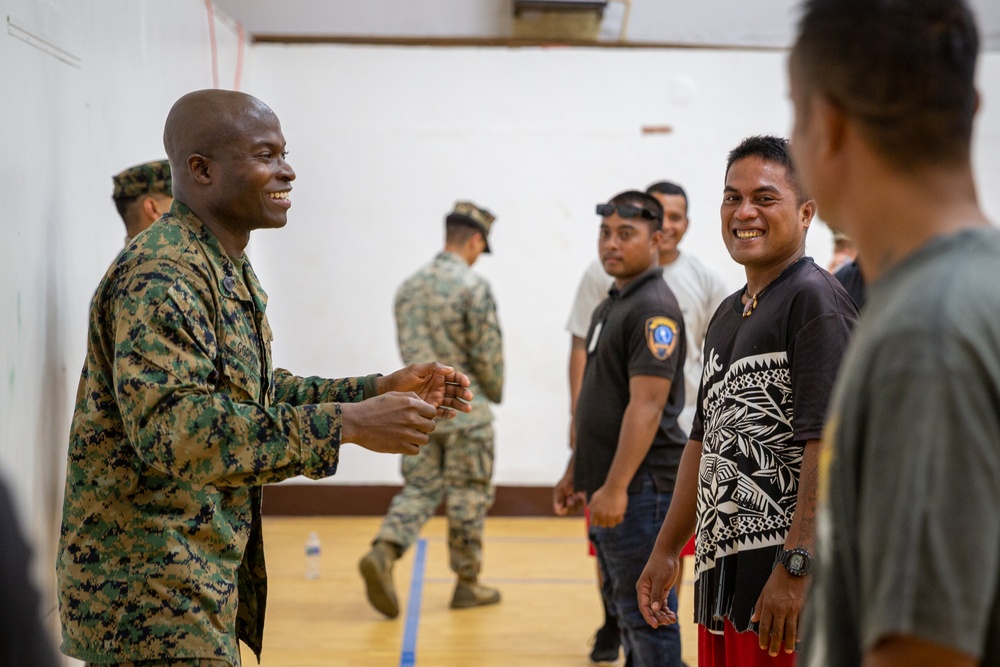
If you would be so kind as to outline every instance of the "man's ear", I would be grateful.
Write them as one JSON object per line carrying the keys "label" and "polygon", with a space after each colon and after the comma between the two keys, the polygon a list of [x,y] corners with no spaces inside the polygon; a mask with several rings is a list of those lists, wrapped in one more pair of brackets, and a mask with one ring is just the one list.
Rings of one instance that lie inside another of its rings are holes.
{"label": "man's ear", "polygon": [[471,235],[466,243],[468,249],[477,252],[483,252],[485,245],[485,239],[482,233],[476,232],[472,236]]}
{"label": "man's ear", "polygon": [[196,182],[205,185],[210,184],[212,180],[211,158],[198,154],[193,154],[188,157],[186,162],[189,172]]}
{"label": "man's ear", "polygon": [[830,158],[842,151],[846,140],[848,117],[842,106],[824,94],[816,94],[812,96],[811,102],[813,109],[813,122],[817,124],[818,138],[818,147],[823,157]]}
{"label": "man's ear", "polygon": [[800,220],[805,228],[808,228],[811,224],[816,212],[816,204],[811,198],[799,206]]}
{"label": "man's ear", "polygon": [[142,198],[141,203],[142,212],[147,219],[151,221],[157,220],[162,214],[158,207],[158,203],[155,197],[150,195],[147,195]]}

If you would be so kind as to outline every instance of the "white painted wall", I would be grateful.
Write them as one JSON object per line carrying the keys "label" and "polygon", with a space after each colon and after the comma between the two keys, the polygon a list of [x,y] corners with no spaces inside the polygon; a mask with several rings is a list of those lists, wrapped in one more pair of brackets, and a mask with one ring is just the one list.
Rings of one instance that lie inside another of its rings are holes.
{"label": "white painted wall", "polygon": [[[497,481],[502,484],[551,484],[566,463],[568,336],[563,329],[578,278],[596,252],[597,219],[592,206],[618,192],[665,178],[679,181],[689,190],[692,224],[682,248],[715,265],[735,290],[743,284],[742,269],[730,261],[721,240],[718,210],[727,152],[750,133],[788,134],[791,125],[782,52],[572,49],[434,48],[257,45],[249,88],[273,107],[281,119],[297,177],[287,229],[256,234],[251,255],[269,295],[275,359],[297,373],[344,375],[393,370],[400,362],[395,350],[392,299],[397,285],[440,249],[444,216],[455,199],[472,198],[499,215],[490,241],[495,252],[475,265],[493,284],[506,337],[508,372],[504,403],[497,411]],[[982,183],[996,183],[999,117],[993,97],[1000,96],[999,57],[984,61],[984,105],[977,156]],[[331,482],[374,483],[399,481],[396,460],[350,448],[344,449],[341,470]],[[830,232],[818,223],[810,233],[808,251],[824,266],[829,259]],[[996,219],[1000,210],[995,188],[982,187],[985,203]],[[641,135],[642,125],[672,125],[671,135]]]}

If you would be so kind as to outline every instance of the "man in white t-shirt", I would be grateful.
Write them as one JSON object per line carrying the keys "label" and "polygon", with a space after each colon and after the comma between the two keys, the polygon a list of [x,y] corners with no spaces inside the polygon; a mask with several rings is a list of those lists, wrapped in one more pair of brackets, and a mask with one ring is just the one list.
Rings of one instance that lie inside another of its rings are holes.
{"label": "man in white t-shirt", "polygon": [[[675,295],[683,315],[687,340],[685,366],[685,406],[677,422],[686,433],[690,431],[703,364],[702,348],[708,324],[717,307],[730,292],[718,273],[689,253],[682,253],[677,247],[689,227],[687,195],[682,187],[672,182],[662,181],[650,185],[645,191],[660,202],[664,209],[662,242],[659,247],[659,262],[663,269],[663,278]],[[586,338],[593,311],[607,296],[614,279],[605,272],[599,260],[595,259],[588,267],[580,281],[566,328],[571,334],[569,373],[571,396],[571,416],[574,412],[587,359]],[[612,611],[605,602],[605,623],[597,632],[591,658],[595,662],[613,661],[617,659],[619,643],[618,625]],[[575,430],[571,423],[570,446],[575,446]]]}

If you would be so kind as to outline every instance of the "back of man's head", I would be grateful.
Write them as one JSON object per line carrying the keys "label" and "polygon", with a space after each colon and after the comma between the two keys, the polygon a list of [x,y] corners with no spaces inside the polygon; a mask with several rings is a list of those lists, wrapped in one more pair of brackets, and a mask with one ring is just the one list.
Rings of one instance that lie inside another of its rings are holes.
{"label": "back of man's head", "polygon": [[169,164],[166,159],[135,165],[124,170],[113,176],[113,191],[112,198],[121,217],[128,225],[137,216],[136,205],[143,197],[150,196],[172,197],[172,178]]}
{"label": "back of man's head", "polygon": [[726,169],[727,178],[732,165],[736,162],[746,158],[755,157],[784,167],[787,179],[794,189],[799,204],[803,203],[809,199],[799,180],[790,153],[788,139],[769,135],[754,135],[746,138],[728,154]]}
{"label": "back of man's head", "polygon": [[974,77],[979,40],[975,22],[965,0],[806,0],[792,57],[792,75],[805,96],[816,91],[846,112],[866,141],[887,161],[903,171],[938,163],[954,164],[969,159],[973,118],[977,105]]}
{"label": "back of man's head", "polygon": [[491,227],[497,218],[488,210],[468,201],[458,201],[451,212],[446,217],[446,245],[456,247],[464,245],[473,235],[480,234],[483,238],[485,246],[484,252],[491,253],[488,240]]}

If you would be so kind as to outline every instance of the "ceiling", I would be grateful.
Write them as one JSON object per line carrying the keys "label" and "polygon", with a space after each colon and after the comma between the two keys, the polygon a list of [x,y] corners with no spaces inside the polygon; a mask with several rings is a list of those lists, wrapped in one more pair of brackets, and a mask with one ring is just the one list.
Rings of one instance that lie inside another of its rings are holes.
{"label": "ceiling", "polygon": [[[248,34],[257,39],[279,40],[284,37],[382,41],[387,39],[488,41],[510,39],[515,35],[514,0],[283,0],[280,4],[269,0],[212,0],[214,6],[242,25]],[[617,42],[623,33],[627,43],[746,48],[787,48],[792,42],[798,10],[799,0],[610,0],[600,21],[598,41]],[[978,18],[984,50],[1000,51],[1000,3],[996,0],[969,0]]]}

